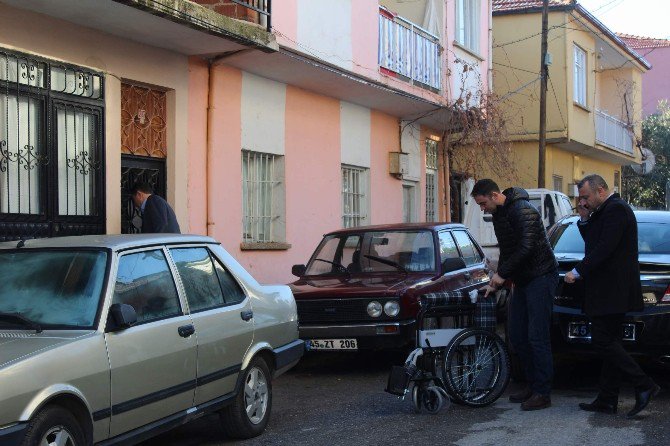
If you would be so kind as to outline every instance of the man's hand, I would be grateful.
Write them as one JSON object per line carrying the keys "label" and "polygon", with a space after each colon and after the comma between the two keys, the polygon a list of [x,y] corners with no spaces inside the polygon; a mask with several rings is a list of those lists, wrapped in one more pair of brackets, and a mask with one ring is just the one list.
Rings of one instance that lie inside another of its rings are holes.
{"label": "man's hand", "polygon": [[582,204],[580,202],[577,207],[577,211],[582,221],[583,221],[587,220],[590,216],[590,210]]}
{"label": "man's hand", "polygon": [[496,289],[489,285],[483,286],[485,287],[480,288],[480,291],[485,291],[484,297],[488,297],[489,294],[494,293],[497,291]]}
{"label": "man's hand", "polygon": [[564,277],[564,281],[567,283],[571,284],[575,282],[576,280],[576,278],[572,271],[571,271],[567,273],[566,274]]}
{"label": "man's hand", "polygon": [[502,286],[506,280],[497,274],[499,273],[495,273],[493,277],[491,279],[489,285],[496,289],[502,287]]}

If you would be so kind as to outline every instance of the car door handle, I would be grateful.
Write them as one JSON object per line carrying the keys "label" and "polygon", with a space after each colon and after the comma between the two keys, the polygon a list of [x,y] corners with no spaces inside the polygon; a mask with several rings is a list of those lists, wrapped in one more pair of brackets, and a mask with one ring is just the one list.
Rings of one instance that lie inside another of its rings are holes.
{"label": "car door handle", "polygon": [[469,273],[464,273],[464,275],[463,275],[465,279],[466,280],[470,280],[471,278],[471,274]]}
{"label": "car door handle", "polygon": [[195,333],[195,329],[193,325],[191,324],[190,324],[178,327],[178,332],[181,337],[186,338],[190,336]]}
{"label": "car door handle", "polygon": [[249,310],[245,310],[240,313],[241,318],[245,321],[248,321],[253,318],[253,311]]}

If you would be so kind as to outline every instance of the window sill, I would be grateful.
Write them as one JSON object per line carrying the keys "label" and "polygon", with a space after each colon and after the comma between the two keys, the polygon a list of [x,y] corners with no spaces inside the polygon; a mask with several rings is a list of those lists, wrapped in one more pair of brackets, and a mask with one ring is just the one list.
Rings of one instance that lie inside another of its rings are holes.
{"label": "window sill", "polygon": [[239,244],[242,251],[246,251],[259,250],[257,251],[266,250],[286,250],[291,249],[292,245],[288,243],[278,242],[243,242]]}
{"label": "window sill", "polygon": [[454,46],[462,50],[479,60],[480,62],[485,60],[485,58],[475,51],[467,47],[455,40],[454,39],[453,44]]}
{"label": "window sill", "polygon": [[575,101],[573,101],[574,106],[575,106],[582,109],[583,110],[589,113],[593,112],[592,111],[590,108]]}

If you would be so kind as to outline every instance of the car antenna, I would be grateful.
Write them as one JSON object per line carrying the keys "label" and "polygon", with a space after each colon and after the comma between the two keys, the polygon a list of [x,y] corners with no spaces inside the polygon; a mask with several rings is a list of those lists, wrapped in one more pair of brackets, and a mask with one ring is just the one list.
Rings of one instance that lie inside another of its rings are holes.
{"label": "car antenna", "polygon": [[19,249],[25,246],[25,243],[27,239],[33,239],[36,234],[43,228],[38,228],[32,232],[29,236],[21,236],[19,241],[16,246],[16,249]]}

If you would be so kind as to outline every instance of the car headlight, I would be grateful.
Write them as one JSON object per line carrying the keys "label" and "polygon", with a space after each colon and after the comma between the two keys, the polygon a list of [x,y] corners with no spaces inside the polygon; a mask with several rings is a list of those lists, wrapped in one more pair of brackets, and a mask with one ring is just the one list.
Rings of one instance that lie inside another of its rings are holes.
{"label": "car headlight", "polygon": [[384,307],[384,311],[386,315],[390,317],[394,317],[398,315],[400,310],[399,302],[395,301],[389,301],[385,303]]}
{"label": "car headlight", "polygon": [[374,318],[381,316],[382,312],[382,304],[377,301],[373,301],[369,303],[367,307],[367,311],[368,315]]}

